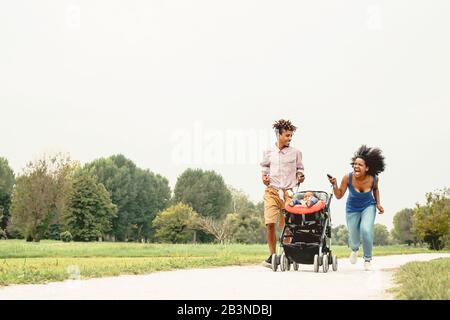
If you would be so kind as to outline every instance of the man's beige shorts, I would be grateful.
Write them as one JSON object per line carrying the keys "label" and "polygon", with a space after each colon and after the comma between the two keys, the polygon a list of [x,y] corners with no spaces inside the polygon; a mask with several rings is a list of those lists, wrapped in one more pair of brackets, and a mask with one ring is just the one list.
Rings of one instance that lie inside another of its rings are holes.
{"label": "man's beige shorts", "polygon": [[284,226],[284,217],[280,210],[284,209],[286,203],[291,201],[291,198],[289,196],[288,191],[284,191],[284,197],[286,201],[280,198],[279,194],[277,189],[270,187],[265,188],[264,201],[264,211],[265,225],[269,224],[276,223],[278,219],[280,229]]}

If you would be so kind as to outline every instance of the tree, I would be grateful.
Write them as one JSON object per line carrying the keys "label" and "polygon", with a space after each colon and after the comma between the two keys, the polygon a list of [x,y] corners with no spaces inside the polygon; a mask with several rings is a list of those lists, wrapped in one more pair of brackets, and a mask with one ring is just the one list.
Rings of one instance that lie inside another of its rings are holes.
{"label": "tree", "polygon": [[200,169],[187,169],[178,177],[174,192],[174,201],[188,204],[203,217],[211,217],[217,219],[224,218],[226,214],[230,212],[231,206],[231,196],[230,192],[226,186],[222,177],[213,171],[204,171]]}
{"label": "tree", "polygon": [[95,178],[85,173],[81,172],[75,179],[73,186],[73,191],[70,197],[69,204],[69,214],[66,219],[67,230],[72,234],[74,241],[96,241],[99,237],[103,237],[105,233],[109,232],[112,228],[112,219],[116,217],[117,207],[111,201],[110,195],[103,185],[97,182]]}
{"label": "tree", "polygon": [[55,224],[59,224],[67,214],[67,203],[70,195],[72,183],[72,175],[76,167],[76,163],[72,162],[68,156],[58,153],[59,154],[44,157],[28,164],[24,171],[17,179],[15,187],[12,194],[11,215],[10,223],[8,227],[9,230],[16,230],[30,241],[40,241],[48,231],[50,225]]}
{"label": "tree", "polygon": [[230,241],[237,227],[238,221],[238,214],[234,213],[230,213],[223,219],[219,220],[211,217],[207,217],[199,216],[195,225],[202,230],[214,236],[217,241],[221,244],[223,244]]}
{"label": "tree", "polygon": [[235,212],[227,214],[225,217],[219,218],[199,216],[197,225],[200,230],[214,237],[216,241],[222,244],[226,242],[251,243],[265,243],[265,229],[263,219],[263,206],[254,204],[243,191],[236,189],[231,186],[227,186],[231,194],[231,199],[232,207]]}
{"label": "tree", "polygon": [[117,216],[113,221],[113,226],[112,233],[115,239],[121,241],[138,240],[150,237],[153,231],[151,223],[157,212],[167,207],[171,194],[167,179],[148,170],[144,170],[139,168],[130,160],[121,155],[114,155],[108,158],[101,158],[85,165],[84,170],[90,174],[97,177],[97,180],[104,185],[111,195],[112,201],[118,207]]}
{"label": "tree", "polygon": [[413,232],[413,221],[414,209],[404,209],[395,214],[393,221],[394,228],[391,235],[401,243],[406,243],[410,246],[413,242],[415,246],[418,240],[417,236]]}
{"label": "tree", "polygon": [[248,211],[252,211],[255,209],[255,205],[249,200],[249,196],[241,190],[235,188],[229,185],[228,187],[227,187],[230,192],[231,198],[231,208],[232,212],[239,213],[245,212]]}
{"label": "tree", "polygon": [[348,245],[348,231],[346,226],[344,225],[340,225],[332,229],[332,242],[338,245]]}
{"label": "tree", "polygon": [[259,216],[255,215],[250,211],[237,214],[236,221],[236,226],[233,233],[232,238],[233,242],[250,244],[255,243],[266,243],[265,227],[264,222]]}
{"label": "tree", "polygon": [[236,225],[233,231],[232,240],[233,242],[244,243],[265,243],[266,241],[264,219],[264,209],[263,205],[255,205],[243,191],[236,189],[231,186],[227,186],[232,196],[232,208],[236,215]]}
{"label": "tree", "polygon": [[194,234],[198,219],[198,213],[193,210],[193,208],[188,205],[182,203],[178,203],[158,213],[153,222],[155,230],[155,236],[158,241],[174,243],[186,243],[193,240]]}
{"label": "tree", "polygon": [[[398,239],[394,236],[395,232],[394,228],[393,230],[392,228],[389,233],[389,245],[398,245],[400,243]],[[407,244],[410,245],[410,243]]]}
{"label": "tree", "polygon": [[11,214],[10,221],[8,225],[8,232],[12,232],[16,231],[30,241],[34,240],[39,241],[38,226],[42,225],[50,209],[50,194],[51,178],[42,170],[34,170],[36,171],[21,175],[17,178],[15,187],[12,195]]}
{"label": "tree", "polygon": [[69,200],[71,193],[72,195],[73,179],[75,174],[80,168],[79,163],[72,161],[68,155],[58,154],[51,158],[50,159],[50,165],[54,167],[49,168],[53,183],[53,197],[52,201],[54,209],[53,209],[51,222],[48,228],[46,227],[44,231],[45,238],[59,239],[59,232],[64,226],[65,220],[69,212]]}
{"label": "tree", "polygon": [[423,240],[429,244],[430,249],[436,250],[440,250],[447,244],[450,233],[450,188],[440,190],[433,193],[426,193],[426,205],[422,206],[418,204],[414,211],[413,226],[414,232]]}
{"label": "tree", "polygon": [[[181,202],[189,205],[203,217],[210,217],[217,220],[224,219],[226,214],[231,211],[231,196],[230,192],[226,186],[222,177],[213,171],[204,171],[200,169],[186,169],[178,178],[174,190],[174,194],[173,203]],[[196,235],[196,239],[200,242],[210,242],[214,240],[213,236],[201,230]]]}
{"label": "tree", "polygon": [[386,226],[381,224],[375,224],[374,227],[374,245],[382,246],[387,245],[388,245],[389,241],[389,234],[388,230]]}
{"label": "tree", "polygon": [[135,179],[136,187],[136,198],[134,204],[135,204],[132,216],[132,223],[135,228],[132,234],[133,238],[139,240],[143,238],[152,238],[154,231],[152,225],[152,223],[157,213],[166,208],[170,200],[171,192],[168,181],[166,178],[147,170],[137,169]]}
{"label": "tree", "polygon": [[15,182],[15,178],[13,170],[9,166],[7,159],[0,157],[0,229],[5,238],[7,234],[5,230],[7,226],[9,220],[10,214],[11,196],[12,192]]}
{"label": "tree", "polygon": [[115,239],[121,241],[127,240],[131,233],[133,209],[135,202],[137,192],[136,185],[133,181],[136,169],[136,165],[130,160],[121,155],[114,155],[108,158],[101,158],[85,165],[83,169],[91,175],[96,177],[98,182],[102,183],[110,193],[112,201],[117,207],[117,217],[113,219],[113,226],[112,233]]}

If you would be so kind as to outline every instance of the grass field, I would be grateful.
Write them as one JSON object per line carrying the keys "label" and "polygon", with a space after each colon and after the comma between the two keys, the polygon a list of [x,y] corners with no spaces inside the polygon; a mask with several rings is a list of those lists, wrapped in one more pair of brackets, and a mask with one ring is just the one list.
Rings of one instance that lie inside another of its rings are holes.
{"label": "grass field", "polygon": [[[213,266],[242,265],[259,263],[268,257],[268,250],[266,245],[254,245],[232,244],[225,245],[209,244],[153,244],[98,242],[92,243],[64,243],[60,241],[42,241],[38,243],[30,243],[23,240],[1,240],[0,245],[0,286],[15,284],[46,283],[52,281],[60,281],[71,278],[84,278],[111,276],[122,274],[142,274],[158,271],[188,268],[204,268]],[[426,248],[417,248],[405,246],[374,247],[374,256],[397,254],[405,254],[431,252]],[[332,246],[333,252],[340,258],[348,256],[348,248],[344,246]]]}
{"label": "grass field", "polygon": [[398,286],[392,290],[397,299],[420,300],[450,300],[450,258],[442,258],[426,262],[413,262],[403,265],[395,275],[395,281]]}

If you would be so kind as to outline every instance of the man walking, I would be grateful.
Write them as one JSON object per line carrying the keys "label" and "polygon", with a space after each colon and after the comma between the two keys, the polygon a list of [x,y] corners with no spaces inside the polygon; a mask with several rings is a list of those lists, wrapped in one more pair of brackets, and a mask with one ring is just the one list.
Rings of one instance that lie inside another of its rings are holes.
{"label": "man walking", "polygon": [[281,212],[285,205],[292,197],[292,188],[298,184],[303,182],[305,178],[301,151],[290,146],[293,134],[296,128],[290,121],[281,119],[273,124],[277,138],[277,142],[275,146],[265,151],[263,155],[263,161],[261,162],[262,172],[262,180],[266,187],[264,197],[264,213],[265,223],[267,230],[267,238],[270,254],[269,258],[263,262],[266,266],[271,266],[272,254],[276,253],[276,245],[275,224],[278,219],[280,228],[284,228],[284,218]]}

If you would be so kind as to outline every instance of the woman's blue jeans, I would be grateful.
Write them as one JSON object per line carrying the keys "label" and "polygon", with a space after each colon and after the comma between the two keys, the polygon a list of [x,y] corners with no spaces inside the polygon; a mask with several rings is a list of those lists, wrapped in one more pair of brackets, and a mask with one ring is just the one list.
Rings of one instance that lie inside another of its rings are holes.
{"label": "woman's blue jeans", "polygon": [[361,212],[347,212],[346,215],[347,226],[349,234],[349,239],[348,243],[352,251],[358,251],[361,240],[363,249],[363,256],[365,261],[371,261],[372,257],[372,252],[374,236],[374,224],[376,213],[376,208],[373,204]]}

